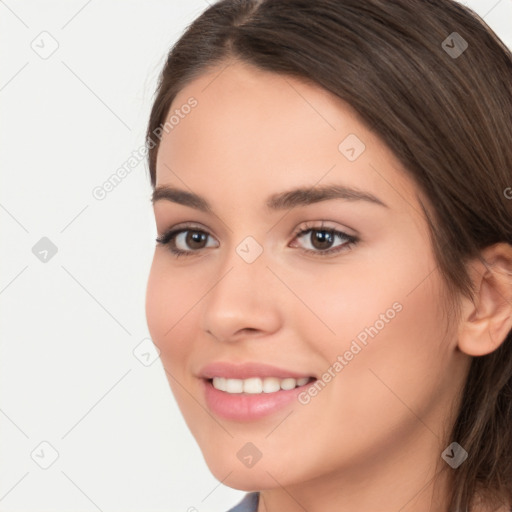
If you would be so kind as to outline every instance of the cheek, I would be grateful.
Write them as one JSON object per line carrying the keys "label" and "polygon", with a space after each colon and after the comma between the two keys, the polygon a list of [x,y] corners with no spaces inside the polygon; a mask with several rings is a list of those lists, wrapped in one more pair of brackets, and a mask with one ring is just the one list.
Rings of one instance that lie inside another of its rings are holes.
{"label": "cheek", "polygon": [[147,282],[146,293],[145,310],[148,327],[153,341],[161,351],[161,343],[164,337],[166,331],[169,327],[169,312],[173,311],[173,303],[172,296],[168,293],[173,288],[168,288],[169,282],[159,265],[157,256],[155,253]]}
{"label": "cheek", "polygon": [[172,269],[164,254],[155,254],[148,279],[146,293],[146,319],[151,338],[160,352],[160,359],[171,390],[189,427],[193,431],[195,425],[200,424],[202,419],[195,403],[184,389],[191,390],[197,385],[192,377],[187,363],[192,352],[193,346],[190,338],[197,321],[194,322],[194,311],[193,307],[197,302],[198,289],[187,278],[187,272]]}
{"label": "cheek", "polygon": [[164,254],[155,253],[147,283],[145,308],[147,324],[153,341],[160,351],[162,360],[166,361],[168,355],[172,352],[180,351],[180,347],[184,347],[188,344],[179,342],[183,327],[187,321],[187,312],[195,302],[194,298],[197,294],[197,290],[193,287],[187,285],[186,273],[181,271],[172,271],[171,267],[167,262]]}
{"label": "cheek", "polygon": [[[441,290],[442,285],[438,271],[430,272],[434,265],[427,254],[408,258],[381,260],[380,265],[351,267],[351,272],[333,272],[332,268],[315,274],[314,283],[312,278],[298,282],[294,290],[306,298],[308,305],[334,332],[329,333],[319,320],[312,315],[302,324],[304,339],[315,340],[312,346],[325,362],[325,368],[315,368],[319,371],[324,371],[318,393],[305,405],[301,416],[302,428],[307,431],[324,430],[324,438],[334,440],[339,436],[350,440],[350,444],[338,443],[340,449],[358,452],[380,445],[383,450],[390,441],[390,435],[398,443],[400,438],[418,427],[427,431],[418,418],[428,418],[437,413],[446,405],[449,374],[450,350],[454,347],[450,339],[443,340],[445,326],[442,320]],[[318,424],[318,417],[326,418],[323,427]]]}
{"label": "cheek", "polygon": [[[353,449],[363,450],[371,445],[385,449],[386,445],[400,442],[400,438],[418,429],[428,432],[417,418],[421,418],[433,425],[432,414],[437,415],[446,393],[450,342],[443,340],[444,329],[440,322],[440,312],[437,306],[439,292],[434,279],[409,295],[397,293],[377,293],[368,301],[359,303],[364,312],[357,315],[353,322],[348,316],[344,324],[338,323],[339,330],[347,332],[330,352],[328,358],[333,364],[341,354],[345,362],[342,369],[325,389],[325,408],[329,402],[340,405],[330,409],[331,423],[340,426],[350,438]],[[396,298],[400,308],[389,309]],[[321,406],[321,397],[316,405]]]}

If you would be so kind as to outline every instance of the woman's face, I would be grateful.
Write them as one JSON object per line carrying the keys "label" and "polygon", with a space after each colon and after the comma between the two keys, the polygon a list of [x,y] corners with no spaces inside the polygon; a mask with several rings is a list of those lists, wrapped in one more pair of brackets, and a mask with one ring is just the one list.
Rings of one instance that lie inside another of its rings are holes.
{"label": "woman's face", "polygon": [[[444,450],[442,435],[467,368],[467,359],[457,348],[456,336],[447,335],[441,282],[418,197],[419,191],[390,151],[358,118],[351,108],[322,89],[290,77],[268,73],[238,62],[216,67],[182,89],[173,102],[158,154],[156,186],[182,190],[181,194],[165,191],[155,196],[154,209],[159,237],[171,229],[184,229],[167,245],[157,244],[147,286],[146,309],[149,332],[160,353],[172,391],[212,473],[226,485],[243,490],[266,489],[333,477],[357,481],[392,467],[394,477],[403,469],[404,483],[428,472]],[[216,382],[236,393],[214,389],[208,377],[230,379]],[[292,376],[317,379],[306,383],[281,379]],[[274,391],[276,385],[284,387],[303,384],[295,389]],[[170,249],[188,251],[177,258]],[[204,368],[214,363],[227,363],[223,366]],[[192,202],[190,194],[201,196]]]}

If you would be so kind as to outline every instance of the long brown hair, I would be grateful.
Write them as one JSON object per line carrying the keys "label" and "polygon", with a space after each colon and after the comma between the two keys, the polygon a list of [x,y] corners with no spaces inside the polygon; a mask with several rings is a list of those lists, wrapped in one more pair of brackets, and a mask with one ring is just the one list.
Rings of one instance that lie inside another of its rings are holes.
{"label": "long brown hair", "polygon": [[[187,29],[171,50],[162,71],[146,134],[151,185],[156,185],[156,158],[162,129],[175,96],[185,85],[209,69],[231,59],[247,62],[261,69],[297,77],[323,87],[352,106],[366,125],[395,153],[430,203],[430,211],[423,206],[440,273],[445,280],[453,315],[458,318],[461,294],[471,299],[475,292],[465,264],[487,246],[500,242],[512,243],[512,53],[476,13],[451,0],[221,0],[206,9]],[[512,331],[502,344],[491,354],[474,358],[460,396],[458,414],[446,441],[456,441],[469,453],[468,459],[452,473],[450,511],[471,511],[477,491],[494,503],[512,503]]]}

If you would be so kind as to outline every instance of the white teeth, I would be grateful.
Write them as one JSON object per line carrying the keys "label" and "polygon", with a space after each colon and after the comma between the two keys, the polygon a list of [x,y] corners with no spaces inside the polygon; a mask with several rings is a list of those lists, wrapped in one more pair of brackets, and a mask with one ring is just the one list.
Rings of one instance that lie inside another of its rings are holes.
{"label": "white teeth", "polygon": [[219,390],[234,394],[241,393],[256,394],[276,392],[280,390],[289,390],[299,386],[305,385],[310,379],[306,377],[298,379],[290,378],[280,379],[273,377],[260,378],[256,377],[245,379],[235,379],[220,377],[214,377],[212,381],[213,387]]}
{"label": "white teeth", "polygon": [[243,391],[246,393],[256,394],[261,393],[263,388],[262,381],[260,378],[250,378],[242,381],[243,383]]}
{"label": "white teeth", "polygon": [[225,379],[225,391],[229,393],[242,393],[243,391],[243,381],[238,379]]}
{"label": "white teeth", "polygon": [[212,383],[215,388],[224,391],[226,391],[226,378],[218,377],[214,377]]}
{"label": "white teeth", "polygon": [[292,378],[286,378],[281,381],[281,389],[286,390],[292,389],[296,387],[297,382],[296,379]]}
{"label": "white teeth", "polygon": [[280,380],[277,378],[272,377],[268,377],[268,378],[263,379],[263,385],[262,383],[263,392],[268,393],[279,391],[281,388],[280,384]]}

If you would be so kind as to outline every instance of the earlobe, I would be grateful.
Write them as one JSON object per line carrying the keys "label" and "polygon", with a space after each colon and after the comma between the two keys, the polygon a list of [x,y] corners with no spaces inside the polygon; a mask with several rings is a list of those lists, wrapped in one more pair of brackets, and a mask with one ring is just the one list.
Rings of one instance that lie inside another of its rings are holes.
{"label": "earlobe", "polygon": [[459,328],[458,347],[462,352],[472,356],[482,356],[493,352],[503,343],[512,329],[512,246],[505,243],[499,243],[488,247],[482,251],[481,255],[485,263],[477,259],[469,263],[469,271],[475,285],[474,302],[464,297],[463,314]]}

